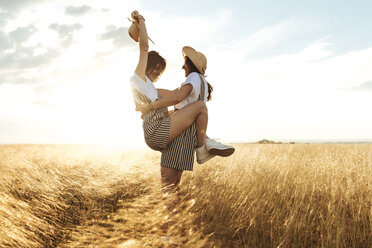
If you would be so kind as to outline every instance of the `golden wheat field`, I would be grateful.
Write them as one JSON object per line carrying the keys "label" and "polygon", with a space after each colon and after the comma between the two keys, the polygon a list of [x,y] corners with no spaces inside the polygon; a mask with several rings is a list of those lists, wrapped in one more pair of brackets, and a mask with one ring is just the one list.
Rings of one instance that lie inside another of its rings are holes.
{"label": "golden wheat field", "polygon": [[[195,164],[194,172],[185,172],[181,181],[180,190],[177,196],[163,195],[160,190],[160,154],[147,149],[137,150],[121,150],[95,146],[63,145],[0,145],[0,247],[182,247],[372,247],[372,145],[347,145],[283,144],[277,145],[241,144],[236,146],[236,154],[227,158],[215,158],[202,165]],[[175,213],[169,213],[166,206],[170,197],[178,197],[180,203]]]}

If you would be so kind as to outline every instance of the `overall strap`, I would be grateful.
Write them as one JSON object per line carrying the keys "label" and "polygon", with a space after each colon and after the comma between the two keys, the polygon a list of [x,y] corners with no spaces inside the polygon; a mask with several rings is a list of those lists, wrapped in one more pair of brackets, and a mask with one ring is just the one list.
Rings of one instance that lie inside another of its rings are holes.
{"label": "overall strap", "polygon": [[137,90],[133,88],[132,89],[132,94],[136,97],[142,102],[146,103],[150,103],[152,102],[148,97]]}
{"label": "overall strap", "polygon": [[141,102],[144,103],[151,103],[152,101],[145,95],[136,90],[137,89],[132,88],[133,99],[136,107],[137,108],[139,103],[135,100],[135,98]]}
{"label": "overall strap", "polygon": [[202,74],[199,74],[200,82],[201,82],[200,89],[200,93],[198,99],[198,101],[204,101],[205,89],[205,84],[203,79],[201,75]]}

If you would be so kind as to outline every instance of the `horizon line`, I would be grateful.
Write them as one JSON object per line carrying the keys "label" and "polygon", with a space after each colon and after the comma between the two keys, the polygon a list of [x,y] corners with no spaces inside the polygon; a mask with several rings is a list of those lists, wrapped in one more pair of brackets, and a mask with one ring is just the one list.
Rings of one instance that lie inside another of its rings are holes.
{"label": "horizon line", "polygon": [[[368,139],[271,139],[263,138],[265,139],[253,140],[224,140],[223,142],[227,143],[244,144],[255,143],[266,140],[266,141],[279,143],[280,142],[287,143],[291,142],[300,143],[322,144],[331,143],[348,143],[352,144],[355,143],[372,144],[372,139],[366,138]],[[53,143],[38,142],[32,143],[4,143],[0,142],[0,145],[124,145],[128,146],[132,145],[137,146],[146,146],[145,141],[139,142],[103,142],[81,143],[63,143],[59,142]]]}

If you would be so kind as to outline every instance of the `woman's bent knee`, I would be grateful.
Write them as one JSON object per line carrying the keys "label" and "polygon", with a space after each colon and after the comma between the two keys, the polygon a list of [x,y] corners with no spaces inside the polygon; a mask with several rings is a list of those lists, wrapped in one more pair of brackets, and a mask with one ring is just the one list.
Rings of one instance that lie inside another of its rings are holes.
{"label": "woman's bent knee", "polygon": [[197,112],[205,114],[206,113],[207,115],[208,111],[206,104],[202,101],[199,101],[192,103],[196,105],[195,106],[197,110]]}
{"label": "woman's bent knee", "polygon": [[201,101],[197,101],[194,103],[198,104],[199,107],[203,109],[205,109],[203,108],[207,109],[207,107],[205,103],[206,102]]}

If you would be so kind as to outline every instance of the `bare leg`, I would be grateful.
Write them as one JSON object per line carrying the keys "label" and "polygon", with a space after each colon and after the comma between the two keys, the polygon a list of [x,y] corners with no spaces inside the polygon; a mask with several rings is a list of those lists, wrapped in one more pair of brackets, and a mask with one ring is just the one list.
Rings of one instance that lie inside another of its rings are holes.
{"label": "bare leg", "polygon": [[168,210],[173,213],[175,209],[178,204],[179,204],[179,200],[177,196],[177,193],[179,189],[178,185],[180,182],[181,177],[183,171],[170,168],[164,167],[161,166],[161,175],[162,189],[164,194],[168,201]]}
{"label": "bare leg", "polygon": [[164,192],[174,192],[179,182],[179,173],[180,171],[182,175],[182,171],[181,171],[174,169],[161,166],[161,176],[162,188]]}
{"label": "bare leg", "polygon": [[202,147],[205,143],[205,139],[206,131],[208,123],[208,111],[205,103],[201,101],[197,101],[175,112],[170,118],[170,130],[168,140],[168,144],[176,138],[180,134],[190,126],[194,122],[196,123],[196,127],[197,133],[198,143],[197,147]]}
{"label": "bare leg", "polygon": [[178,176],[177,179],[177,185],[176,183],[177,187],[177,191],[179,188],[178,186],[180,183],[183,171],[179,171],[177,175]]}

